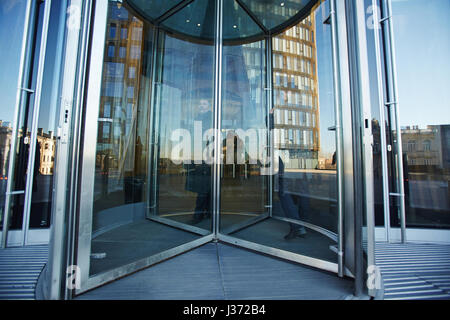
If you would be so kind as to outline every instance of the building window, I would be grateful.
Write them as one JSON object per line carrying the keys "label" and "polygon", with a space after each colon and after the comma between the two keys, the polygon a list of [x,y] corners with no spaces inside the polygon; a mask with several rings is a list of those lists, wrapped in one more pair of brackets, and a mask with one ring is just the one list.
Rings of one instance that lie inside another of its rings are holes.
{"label": "building window", "polygon": [[134,79],[136,75],[136,68],[134,67],[130,67],[129,70],[129,79]]}
{"label": "building window", "polygon": [[116,37],[116,31],[117,29],[115,24],[111,24],[110,27],[110,32],[109,36],[111,39],[115,39]]}
{"label": "building window", "polygon": [[106,118],[110,118],[111,116],[111,107],[110,103],[105,103],[103,109],[103,117]]}
{"label": "building window", "polygon": [[133,45],[132,47],[131,45],[130,54],[130,58],[133,59],[139,59],[140,57],[140,50],[141,50],[140,46]]}
{"label": "building window", "polygon": [[119,57],[122,58],[126,58],[126,47],[120,47],[119,52]]}
{"label": "building window", "polygon": [[407,144],[407,148],[408,152],[414,152],[416,149],[416,141],[414,140],[409,140]]}
{"label": "building window", "polygon": [[121,39],[126,39],[127,37],[127,30],[128,32],[127,28],[122,27],[121,30]]}
{"label": "building window", "polygon": [[110,58],[114,57],[115,53],[114,50],[115,52],[115,46],[113,45],[109,45],[108,48],[108,57],[112,57]]}
{"label": "building window", "polygon": [[426,151],[431,151],[431,142],[429,140],[425,140],[423,143],[423,150]]}

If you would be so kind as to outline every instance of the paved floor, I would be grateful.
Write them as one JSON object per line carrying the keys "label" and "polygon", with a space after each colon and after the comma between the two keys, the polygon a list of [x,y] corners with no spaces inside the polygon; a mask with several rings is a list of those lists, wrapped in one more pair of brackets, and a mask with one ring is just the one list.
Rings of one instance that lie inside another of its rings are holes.
{"label": "paved floor", "polygon": [[38,246],[16,247],[11,248],[0,249],[0,299],[31,299],[31,300],[35,299],[35,290],[38,277],[47,261],[48,255],[48,246],[44,245]]}
{"label": "paved floor", "polygon": [[450,245],[410,243],[405,244],[383,243],[377,243],[376,248],[376,263],[380,270],[383,278],[384,290],[384,300],[390,300],[436,299],[450,299]]}
{"label": "paved floor", "polygon": [[286,300],[293,299],[297,300],[302,299],[344,299],[352,295],[353,289],[353,281],[348,279],[342,279],[333,274],[306,267],[220,243],[209,243],[201,247],[197,248],[179,256],[81,295],[77,299],[166,299],[173,300],[196,299],[227,299],[231,300],[252,299],[281,299]]}
{"label": "paved floor", "polygon": [[[307,299],[343,299],[352,294],[353,281],[346,279],[342,280],[331,274],[226,245],[210,243],[154,266],[81,295],[77,299]],[[376,249],[377,263],[383,276],[385,299],[450,299],[450,245],[408,243],[404,244],[377,243]],[[26,247],[0,249],[0,299],[34,299],[37,279],[47,259],[48,251],[47,246],[30,246]]]}

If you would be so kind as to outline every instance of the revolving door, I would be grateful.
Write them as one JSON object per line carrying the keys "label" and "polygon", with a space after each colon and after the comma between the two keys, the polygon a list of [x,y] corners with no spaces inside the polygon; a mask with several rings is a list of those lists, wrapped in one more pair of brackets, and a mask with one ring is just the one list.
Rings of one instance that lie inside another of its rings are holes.
{"label": "revolving door", "polygon": [[220,241],[344,275],[352,273],[343,266],[342,152],[340,117],[337,101],[335,42],[336,37],[334,1],[311,1],[191,0],[185,1],[99,0],[95,2],[85,109],[83,155],[81,161],[76,260],[81,272],[81,287],[74,292],[80,293],[212,241]]}

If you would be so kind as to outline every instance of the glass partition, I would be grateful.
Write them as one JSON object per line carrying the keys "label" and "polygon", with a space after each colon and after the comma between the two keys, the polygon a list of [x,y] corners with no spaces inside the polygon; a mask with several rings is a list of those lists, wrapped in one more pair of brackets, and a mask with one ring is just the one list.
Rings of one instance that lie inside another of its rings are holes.
{"label": "glass partition", "polygon": [[[177,152],[177,145],[187,141],[178,141],[196,131],[198,127],[211,128],[211,119],[213,46],[193,43],[177,39],[161,31],[157,34],[154,28],[139,17],[135,16],[124,6],[118,6],[115,1],[109,1],[104,49],[96,148],[89,272],[91,276],[129,264],[161,253],[197,239],[210,232],[210,210],[200,212],[196,207],[199,202],[210,203],[210,193],[196,193],[199,185],[206,190],[211,176],[202,174],[205,167],[201,163],[190,166],[184,158],[190,150],[181,148],[182,152]],[[194,220],[198,212],[205,219],[200,227]],[[196,224],[195,228],[186,230],[188,224]],[[203,28],[214,28],[210,25]]]}
{"label": "glass partition", "polygon": [[221,186],[220,201],[221,199],[220,227],[221,233],[228,234],[250,223],[254,223],[264,217],[268,210],[268,176],[262,174],[261,156],[267,143],[267,130],[266,121],[267,117],[266,74],[266,52],[265,41],[259,41],[248,44],[238,45],[225,45],[223,51],[223,78],[221,128],[222,149]]}
{"label": "glass partition", "polygon": [[[17,89],[21,51],[24,28],[24,24],[26,9],[26,1],[21,1],[10,2],[2,1],[0,5],[0,48],[8,48],[8,50],[0,49],[0,84],[2,100],[0,110],[0,225],[3,226],[4,209],[8,180],[13,179],[8,175],[10,154],[12,153],[11,146],[15,116]],[[12,199],[12,203],[17,203],[21,200]],[[21,198],[23,204],[23,195],[14,197]],[[22,226],[12,223],[17,228]],[[21,190],[25,190],[23,185]]]}
{"label": "glass partition", "polygon": [[[334,91],[330,24],[324,23],[330,12],[329,2],[321,2],[300,22],[276,36],[264,37],[266,29],[239,1],[223,1],[223,32],[216,28],[219,1],[174,2],[173,12],[163,14],[158,27],[152,24],[134,8],[147,5],[141,1],[129,1],[122,4],[112,1],[99,2],[98,8],[104,16],[95,20],[85,119],[79,229],[78,264],[90,271],[84,280],[81,292],[178,254],[212,240],[232,243],[291,260],[337,272],[338,211]],[[189,35],[172,32],[184,24]],[[281,9],[282,20],[286,23],[288,15]],[[215,39],[219,34],[225,39],[220,43]],[[155,6],[163,11],[170,9]]]}
{"label": "glass partition", "polygon": [[[450,8],[450,2],[443,0],[432,0],[428,1],[392,1],[392,8],[398,82],[399,108],[398,112],[400,128],[396,130],[394,124],[396,120],[392,112],[389,117],[392,134],[388,140],[388,144],[395,145],[400,130],[402,146],[402,159],[398,159],[390,152],[392,168],[401,160],[403,167],[405,202],[406,227],[431,228],[450,228],[450,102],[450,61],[449,57],[450,47],[450,29],[448,19]],[[400,227],[398,189],[395,183],[395,169],[391,177],[391,226]]]}
{"label": "glass partition", "polygon": [[[231,170],[237,170],[239,166],[224,165],[221,194],[222,208],[222,227],[230,219],[227,214],[233,205],[237,207],[233,212],[233,217],[240,217],[241,223],[235,221],[233,227],[223,230],[232,230],[231,236],[255,243],[335,263],[337,259],[336,251],[338,214],[337,207],[336,148],[332,67],[331,34],[329,25],[323,24],[329,12],[328,1],[315,8],[309,16],[293,27],[272,39],[272,57],[273,107],[269,110],[265,108],[265,98],[258,112],[258,103],[235,101],[237,115],[249,108],[255,108],[242,124],[247,136],[234,138],[245,146],[250,135],[247,128],[259,129],[260,136],[255,135],[255,154],[262,155],[267,142],[263,140],[268,126],[272,129],[273,157],[273,173],[268,175],[261,175],[264,159],[258,158],[257,170],[233,172],[234,180],[229,178]],[[253,50],[234,48],[234,61],[225,60],[225,78],[224,89],[233,84],[241,90],[228,90],[232,93],[249,91],[249,96],[258,99],[258,93],[264,89],[264,80],[255,85],[255,79],[249,76],[253,71],[247,61],[255,61],[259,68],[264,71],[263,50],[258,51],[257,42],[252,44]],[[227,63],[234,67],[234,82],[228,82]],[[231,110],[233,105],[224,96],[223,112]],[[222,115],[222,132],[229,134],[225,127],[226,116]],[[240,54],[246,56],[237,68],[233,64],[239,63]],[[224,59],[231,50],[225,46]],[[251,156],[243,153],[242,157],[252,160]],[[231,181],[243,181],[232,187]],[[232,119],[241,119],[235,115]],[[269,196],[264,192],[269,189]],[[228,144],[225,149],[228,155]]]}
{"label": "glass partition", "polygon": [[[206,159],[203,152],[212,142],[213,112],[213,90],[214,80],[213,76],[214,48],[213,44],[201,44],[178,39],[160,30],[159,36],[160,40],[158,50],[159,59],[155,105],[152,135],[156,142],[152,151],[153,157],[151,167],[152,177],[150,188],[152,196],[149,217],[153,219],[162,218],[171,220],[206,230],[211,230],[212,212],[212,169],[211,162]],[[202,28],[212,28],[211,24]]]}

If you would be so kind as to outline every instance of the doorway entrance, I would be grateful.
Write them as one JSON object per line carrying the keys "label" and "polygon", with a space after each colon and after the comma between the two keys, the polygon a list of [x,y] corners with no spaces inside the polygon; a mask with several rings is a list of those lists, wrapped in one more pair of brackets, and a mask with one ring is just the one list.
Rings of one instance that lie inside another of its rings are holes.
{"label": "doorway entrance", "polygon": [[343,268],[342,213],[342,171],[339,159],[342,153],[338,108],[336,104],[336,64],[332,39],[334,3],[327,1],[293,1],[280,4],[263,4],[250,1],[167,1],[156,4],[137,0],[122,1],[102,0],[95,3],[87,94],[85,106],[83,153],[79,175],[81,180],[78,219],[76,263],[80,269],[81,285],[77,294],[212,241],[219,241],[344,275],[352,273]]}
{"label": "doorway entrance", "polygon": [[0,124],[1,129],[0,208],[1,239],[2,247],[48,244],[51,220],[54,172],[57,142],[56,120],[58,116],[57,111],[59,104],[58,92],[59,86],[59,72],[62,53],[57,50],[62,44],[64,32],[64,23],[61,14],[65,10],[59,2],[43,1],[20,1],[10,7],[2,8],[2,30],[14,30],[14,43],[9,35],[2,37],[2,47],[9,47],[8,53],[2,54],[1,59],[5,65],[2,85],[5,89],[4,94],[5,105],[2,109]]}

